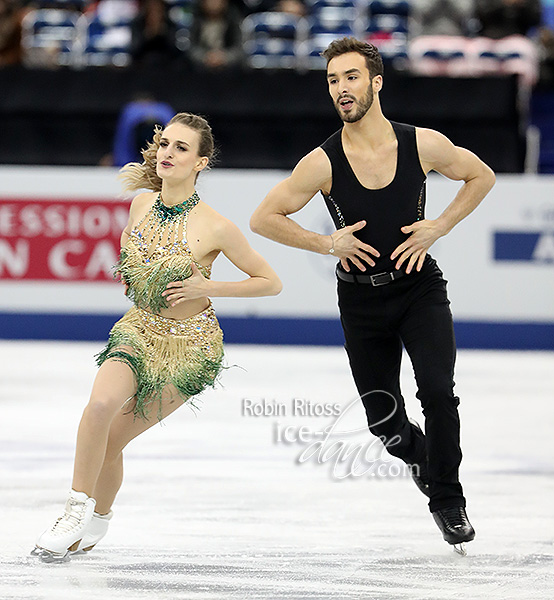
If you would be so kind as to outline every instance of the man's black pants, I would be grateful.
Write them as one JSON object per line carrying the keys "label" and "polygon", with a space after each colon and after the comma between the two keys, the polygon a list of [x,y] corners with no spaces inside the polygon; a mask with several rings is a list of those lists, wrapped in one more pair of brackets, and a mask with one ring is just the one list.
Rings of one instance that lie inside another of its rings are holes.
{"label": "man's black pants", "polygon": [[[452,318],[444,278],[434,259],[427,256],[423,268],[388,284],[376,287],[369,284],[346,282],[338,279],[338,297],[346,348],[355,382],[366,411],[370,432],[387,441],[399,436],[399,442],[387,448],[390,453],[410,464],[422,463],[427,456],[431,495],[429,506],[431,512],[449,506],[465,506],[465,498],[457,475],[462,456],[460,446],[459,399],[454,394],[453,376],[456,352]],[[402,351],[403,344],[411,360],[418,390],[416,394],[421,403],[425,420],[425,438],[408,421],[399,382]]]}

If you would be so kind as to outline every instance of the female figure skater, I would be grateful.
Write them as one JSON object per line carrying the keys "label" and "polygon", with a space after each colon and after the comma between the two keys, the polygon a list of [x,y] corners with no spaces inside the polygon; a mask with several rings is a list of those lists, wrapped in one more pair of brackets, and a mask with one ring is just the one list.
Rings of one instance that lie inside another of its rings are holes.
{"label": "female figure skater", "polygon": [[[156,128],[153,140],[143,152],[144,163],[131,163],[122,169],[128,190],[149,189],[154,191],[139,194],[132,201],[128,223],[121,237],[122,250],[117,270],[134,305],[112,328],[107,346],[97,357],[99,369],[78,430],[72,487],[63,515],[39,537],[33,552],[46,562],[67,560],[70,553],[91,549],[106,533],[112,514],[111,508],[122,481],[123,472],[122,451],[130,441],[176,410],[183,403],[193,404],[194,396],[213,383],[221,370],[223,357],[222,334],[209,297],[256,297],[279,294],[281,282],[271,267],[248,243],[237,227],[202,201],[195,190],[196,177],[208,165],[214,150],[211,128],[203,118],[189,113],[178,113],[163,130]],[[210,281],[211,264],[221,252],[249,277],[239,282]]]}

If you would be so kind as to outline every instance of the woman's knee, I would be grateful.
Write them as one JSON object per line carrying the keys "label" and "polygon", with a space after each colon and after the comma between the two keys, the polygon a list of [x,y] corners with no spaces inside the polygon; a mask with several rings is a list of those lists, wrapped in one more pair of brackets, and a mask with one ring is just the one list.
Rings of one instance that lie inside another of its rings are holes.
{"label": "woman's knee", "polygon": [[108,438],[108,442],[104,459],[104,466],[108,465],[113,466],[117,465],[122,462],[123,458],[123,452],[124,446],[117,442]]}
{"label": "woman's knee", "polygon": [[97,422],[110,422],[121,408],[122,404],[121,398],[118,398],[113,395],[105,393],[93,393],[90,398],[85,410],[86,417]]}
{"label": "woman's knee", "polygon": [[123,458],[123,454],[121,450],[115,450],[111,451],[108,449],[105,456],[104,461],[104,467],[109,466],[107,467],[112,467],[119,466],[122,462]]}

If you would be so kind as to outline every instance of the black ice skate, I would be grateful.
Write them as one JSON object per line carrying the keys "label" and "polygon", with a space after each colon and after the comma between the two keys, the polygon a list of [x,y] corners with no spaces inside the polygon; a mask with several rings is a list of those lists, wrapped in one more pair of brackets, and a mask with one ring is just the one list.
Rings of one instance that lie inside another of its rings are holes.
{"label": "black ice skate", "polygon": [[432,512],[434,519],[442,533],[445,541],[454,546],[454,550],[458,553],[464,556],[467,554],[464,543],[474,540],[475,532],[469,521],[464,507],[458,506],[444,508]]}
{"label": "black ice skate", "polygon": [[429,476],[428,471],[427,464],[426,460],[418,464],[410,465],[410,470],[411,476],[416,485],[423,494],[429,498],[430,498]]}

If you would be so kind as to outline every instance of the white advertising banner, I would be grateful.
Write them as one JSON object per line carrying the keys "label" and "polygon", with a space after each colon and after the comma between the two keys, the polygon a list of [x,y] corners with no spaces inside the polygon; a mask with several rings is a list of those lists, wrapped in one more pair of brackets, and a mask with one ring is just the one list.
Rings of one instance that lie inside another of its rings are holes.
{"label": "white advertising banner", "polygon": [[[119,283],[111,281],[110,268],[116,260],[119,232],[124,227],[129,199],[123,198],[116,170],[105,168],[71,168],[1,167],[0,172],[0,312],[121,314],[130,306]],[[554,322],[554,177],[545,176],[500,175],[495,187],[478,209],[430,249],[448,279],[454,318],[471,321],[508,322]],[[336,259],[282,246],[253,234],[248,227],[249,217],[271,187],[288,174],[275,171],[215,170],[200,176],[198,190],[202,199],[239,226],[252,244],[274,267],[284,283],[283,292],[277,297],[257,299],[214,299],[218,314],[233,316],[304,317],[332,318],[337,316],[334,270]],[[426,215],[435,218],[453,198],[460,184],[432,175],[428,182]],[[305,228],[329,234],[334,227],[319,194],[295,217]],[[221,256],[214,265],[213,279],[240,279],[243,275]]]}

